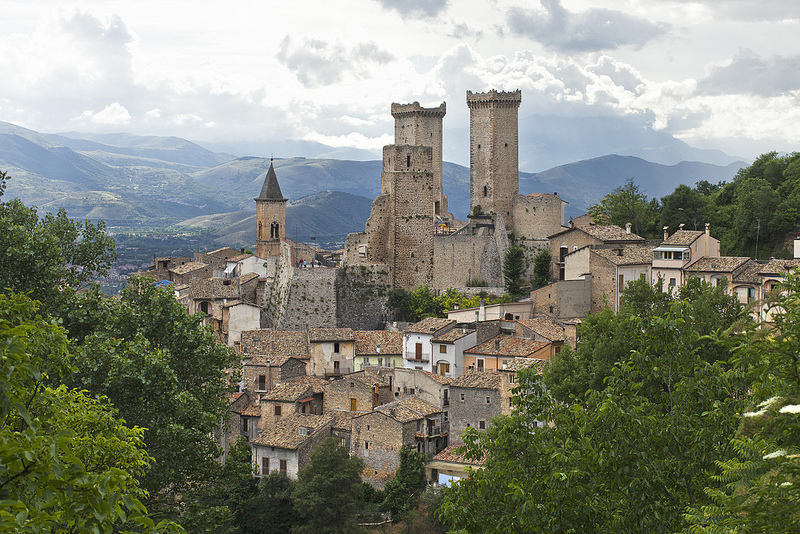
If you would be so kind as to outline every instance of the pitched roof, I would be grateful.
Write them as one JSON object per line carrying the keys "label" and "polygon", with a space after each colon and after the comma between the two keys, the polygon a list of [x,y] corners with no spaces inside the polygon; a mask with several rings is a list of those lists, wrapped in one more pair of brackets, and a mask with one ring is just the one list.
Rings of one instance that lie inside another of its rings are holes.
{"label": "pitched roof", "polygon": [[775,275],[784,276],[788,271],[796,269],[800,264],[800,259],[784,260],[774,258],[769,260],[769,262],[761,267],[758,274],[763,275]]}
{"label": "pitched roof", "polygon": [[402,354],[402,335],[400,332],[386,331],[354,331],[355,347],[355,355],[364,355],[387,354],[391,355],[398,354]]}
{"label": "pitched roof", "polygon": [[417,373],[421,373],[430,378],[436,382],[443,385],[449,385],[456,379],[442,375],[433,373],[429,371],[424,370],[420,370],[414,369],[416,370],[412,370]]}
{"label": "pitched roof", "polygon": [[536,358],[519,358],[519,357],[511,360],[501,371],[514,372],[524,369],[536,368],[539,373],[542,373],[543,367],[547,360]]}
{"label": "pitched roof", "polygon": [[475,388],[482,389],[491,389],[498,390],[501,388],[502,382],[500,373],[494,371],[488,372],[484,372],[472,370],[468,370],[451,383],[451,387]]}
{"label": "pitched roof", "polygon": [[694,230],[678,230],[661,243],[664,245],[675,245],[686,246],[690,245],[705,233],[704,231]]}
{"label": "pitched roof", "polygon": [[587,224],[575,225],[574,227],[563,230],[547,237],[552,238],[569,232],[580,231],[604,243],[626,242],[633,243],[638,242],[642,243],[646,240],[637,234],[631,233],[627,233],[626,229],[620,227],[616,225],[599,225],[592,223]]}
{"label": "pitched roof", "polygon": [[748,257],[732,257],[724,256],[722,257],[701,257],[685,269],[690,272],[707,272],[730,273],[739,268],[752,259]]}
{"label": "pitched roof", "polygon": [[271,401],[295,402],[300,399],[306,396],[309,391],[312,393],[321,393],[324,385],[328,381],[316,377],[304,376],[280,383],[262,397],[262,400]]}
{"label": "pitched roof", "polygon": [[415,333],[432,334],[448,326],[457,324],[455,320],[445,318],[429,317],[407,327],[404,331],[404,333]]}
{"label": "pitched roof", "polygon": [[459,328],[454,328],[432,339],[431,341],[439,343],[452,343],[457,340],[467,336],[476,330],[463,330]]}
{"label": "pitched roof", "polygon": [[251,296],[255,299],[255,285],[252,286],[252,295],[242,295],[242,286],[259,278],[256,273],[249,273],[231,280],[225,280],[221,278],[195,278],[190,281],[191,297],[195,299],[229,299],[238,298],[241,296]]}
{"label": "pitched roof", "polygon": [[281,355],[271,355],[255,354],[244,362],[244,366],[261,366],[280,367],[293,358],[298,359],[293,356]]}
{"label": "pitched roof", "polygon": [[415,396],[409,396],[394,402],[378,406],[373,410],[384,414],[402,423],[418,420],[430,415],[441,412],[441,409]]}
{"label": "pitched roof", "polygon": [[258,330],[247,330],[242,332],[241,345],[242,351],[247,354],[279,355],[290,356],[307,359],[309,356],[309,352],[306,333],[297,331],[278,331],[272,330],[260,329]]}
{"label": "pitched roof", "polygon": [[485,460],[485,456],[480,460],[470,459],[466,458],[466,453],[456,454],[456,449],[460,448],[460,445],[449,445],[438,454],[434,456],[433,460],[454,463],[458,463],[472,465],[482,465]]}
{"label": "pitched roof", "polygon": [[745,265],[743,269],[737,273],[734,274],[734,282],[743,283],[750,283],[757,284],[760,282],[759,273],[763,266],[754,260]]}
{"label": "pitched roof", "polygon": [[652,247],[632,245],[628,245],[618,249],[594,249],[593,252],[615,265],[631,265],[652,264],[653,256]]}
{"label": "pitched roof", "polygon": [[499,334],[482,343],[464,351],[465,354],[471,354],[497,356],[520,357],[526,357],[533,354],[547,345],[548,343]]}
{"label": "pitched roof", "polygon": [[265,173],[263,185],[260,193],[256,200],[288,200],[283,197],[276,175],[272,161],[270,161],[270,166],[267,172]]}
{"label": "pitched roof", "polygon": [[198,270],[202,269],[208,266],[208,264],[192,261],[168,270],[176,274],[181,275]]}
{"label": "pitched roof", "polygon": [[547,339],[551,341],[565,341],[565,329],[551,318],[546,316],[541,315],[530,319],[518,320],[518,323]]}
{"label": "pitched roof", "polygon": [[334,341],[351,341],[355,339],[351,328],[310,328],[308,331],[308,335],[309,341],[315,342]]}
{"label": "pitched roof", "polygon": [[377,371],[368,367],[362,370],[345,375],[341,380],[353,379],[355,380],[371,386],[388,386],[388,379]]}
{"label": "pitched roof", "polygon": [[[331,425],[334,420],[333,415],[300,414],[294,413],[282,417],[267,429],[261,432],[257,437],[252,440],[252,444],[276,447],[287,449],[296,449],[314,433]],[[310,429],[310,435],[300,435],[300,428]]]}

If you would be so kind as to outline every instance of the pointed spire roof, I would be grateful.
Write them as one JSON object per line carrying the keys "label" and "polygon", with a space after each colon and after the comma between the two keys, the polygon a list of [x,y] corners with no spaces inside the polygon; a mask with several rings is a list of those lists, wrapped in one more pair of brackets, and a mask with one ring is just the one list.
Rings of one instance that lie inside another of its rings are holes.
{"label": "pointed spire roof", "polygon": [[271,158],[269,169],[266,174],[260,195],[255,200],[288,200],[283,197],[276,175]]}

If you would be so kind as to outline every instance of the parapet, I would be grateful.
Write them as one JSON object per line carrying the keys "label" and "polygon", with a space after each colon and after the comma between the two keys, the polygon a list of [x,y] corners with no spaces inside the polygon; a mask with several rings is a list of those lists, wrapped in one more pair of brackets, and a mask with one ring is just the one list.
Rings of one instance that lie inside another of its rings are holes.
{"label": "parapet", "polygon": [[416,115],[427,116],[434,116],[443,117],[446,113],[446,104],[444,101],[440,106],[433,108],[425,108],[420,105],[418,101],[416,101],[410,104],[391,103],[391,115],[396,118],[406,116]]}
{"label": "parapet", "polygon": [[506,107],[518,107],[521,103],[521,90],[517,90],[510,92],[492,90],[484,93],[474,93],[468,90],[466,93],[466,99],[468,107],[481,107],[487,105],[492,105]]}

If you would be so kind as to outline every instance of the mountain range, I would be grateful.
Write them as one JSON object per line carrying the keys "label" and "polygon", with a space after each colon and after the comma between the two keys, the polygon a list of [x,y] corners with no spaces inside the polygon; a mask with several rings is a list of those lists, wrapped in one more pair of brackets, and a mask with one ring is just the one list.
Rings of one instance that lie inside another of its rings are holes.
{"label": "mountain range", "polygon": [[[174,137],[137,136],[129,134],[86,134],[78,133],[44,134],[0,121],[0,169],[8,174],[6,197],[17,197],[45,212],[64,208],[71,217],[106,220],[117,232],[136,225],[155,228],[173,225],[212,231],[220,244],[247,245],[253,242],[255,202],[271,159],[240,153],[248,147],[258,151],[273,147],[280,154],[312,154],[314,158],[294,157],[273,160],[283,194],[290,200],[287,206],[287,236],[303,241],[314,238],[321,244],[341,242],[347,233],[363,230],[371,202],[380,192],[381,162],[366,151],[342,149],[300,141],[286,141],[259,148],[256,144],[211,145]],[[585,119],[582,131],[576,120],[539,117],[534,123],[548,131],[546,138],[523,134],[529,127],[520,125],[520,168],[533,166],[532,161],[562,161],[570,145],[574,154],[591,155],[601,145],[574,142],[592,136],[603,137],[607,146],[617,146],[619,152],[560,164],[537,173],[520,172],[520,193],[556,192],[569,203],[566,216],[576,216],[631,177],[648,196],[658,198],[672,192],[677,185],[730,180],[746,163],[716,151],[697,150],[665,134],[650,131],[637,137],[632,134],[637,125],[614,119]],[[448,161],[444,165],[443,181],[452,214],[463,220],[469,209],[469,168]],[[656,162],[634,155],[646,153]]]}

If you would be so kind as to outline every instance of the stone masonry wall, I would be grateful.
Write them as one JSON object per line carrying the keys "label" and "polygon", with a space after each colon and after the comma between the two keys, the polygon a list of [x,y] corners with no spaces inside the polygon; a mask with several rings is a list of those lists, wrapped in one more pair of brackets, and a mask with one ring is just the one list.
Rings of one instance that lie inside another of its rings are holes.
{"label": "stone masonry wall", "polygon": [[[400,451],[409,433],[404,427],[412,424],[404,425],[380,412],[371,413],[352,419],[351,455],[364,459],[365,467],[362,473],[362,478],[379,489],[383,489],[386,482],[394,476],[399,465],[399,457]],[[410,443],[413,444],[413,434]]]}
{"label": "stone masonry wall", "polygon": [[548,237],[565,229],[563,225],[563,201],[555,194],[538,194],[536,195],[518,196],[514,208],[514,234],[517,239],[536,240],[547,240]]}
{"label": "stone masonry wall", "polygon": [[336,328],[336,293],[335,289],[336,269],[320,267],[322,268],[311,268],[293,269],[293,276],[290,284],[285,313],[279,326],[280,330],[291,330],[302,331],[311,328]]}
{"label": "stone masonry wall", "polygon": [[336,295],[336,318],[337,326],[343,328],[349,327],[354,330],[372,330],[383,326],[387,320],[389,312],[385,305],[388,292],[391,287],[388,265],[346,266],[338,269],[335,283]]}
{"label": "stone masonry wall", "polygon": [[470,109],[470,154],[471,212],[476,205],[480,205],[483,211],[501,214],[505,219],[507,231],[512,232],[514,227],[513,210],[518,192],[519,175],[518,162],[518,108],[521,103],[521,92],[498,92],[493,90],[486,93],[473,93],[467,90],[467,104]]}
{"label": "stone masonry wall", "polygon": [[[474,388],[450,387],[450,408],[449,412],[450,424],[450,444],[464,444],[461,435],[468,426],[475,428],[480,430],[480,421],[484,421],[486,428],[490,425],[491,418],[501,413],[501,394],[498,390]],[[460,400],[463,394],[465,400]],[[489,402],[485,402],[488,396]]]}

